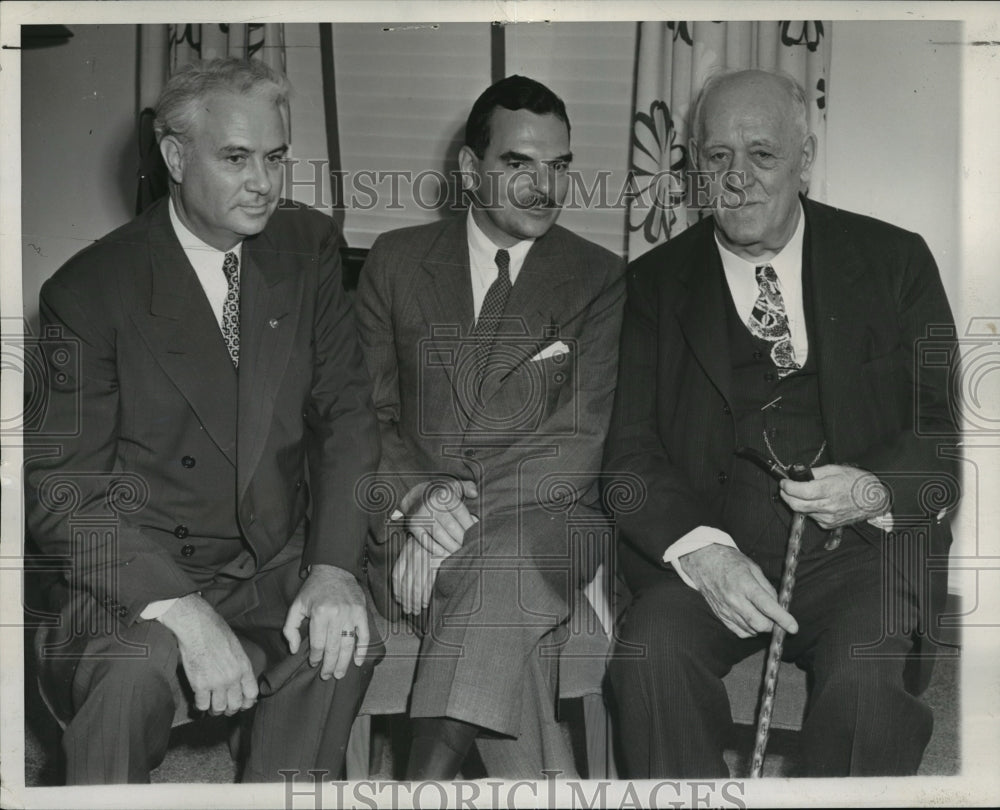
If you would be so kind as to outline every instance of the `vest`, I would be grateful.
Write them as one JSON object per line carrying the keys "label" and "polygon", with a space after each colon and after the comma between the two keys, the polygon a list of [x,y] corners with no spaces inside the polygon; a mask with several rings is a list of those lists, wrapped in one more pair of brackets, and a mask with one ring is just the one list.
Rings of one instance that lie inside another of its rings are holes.
{"label": "vest", "polygon": [[[805,366],[781,379],[770,356],[771,343],[753,336],[737,312],[727,285],[726,321],[732,366],[732,407],[738,446],[747,446],[784,465],[801,463],[811,467],[830,463],[829,453],[825,448],[816,359],[816,341],[811,329],[811,287],[809,275],[804,266],[803,290],[810,347]],[[781,575],[793,513],[780,498],[778,482],[750,461],[738,459],[732,464],[732,472],[722,506],[723,525],[742,551],[757,563],[769,578],[778,579]],[[829,533],[808,519],[803,533],[801,553],[802,559],[825,553],[824,545]]]}

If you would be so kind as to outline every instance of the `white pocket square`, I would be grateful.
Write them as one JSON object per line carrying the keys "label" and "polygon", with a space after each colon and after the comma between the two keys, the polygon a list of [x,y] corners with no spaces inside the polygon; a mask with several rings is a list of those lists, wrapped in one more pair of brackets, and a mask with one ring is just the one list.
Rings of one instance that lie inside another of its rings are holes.
{"label": "white pocket square", "polygon": [[552,357],[567,354],[569,353],[569,347],[562,341],[560,340],[547,346],[530,359],[531,362],[540,361]]}

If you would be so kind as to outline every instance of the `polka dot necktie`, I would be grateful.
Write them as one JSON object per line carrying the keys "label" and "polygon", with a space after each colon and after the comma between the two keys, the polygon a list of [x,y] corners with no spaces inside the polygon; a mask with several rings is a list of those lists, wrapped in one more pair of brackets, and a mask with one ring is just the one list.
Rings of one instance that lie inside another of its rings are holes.
{"label": "polka dot necktie", "polygon": [[776,273],[771,265],[756,266],[756,278],[759,290],[758,295],[747,323],[748,328],[753,335],[772,344],[770,356],[778,370],[778,376],[783,377],[800,368],[800,364],[795,360],[787,314],[782,296],[778,286]]}
{"label": "polka dot necktie", "polygon": [[222,332],[234,367],[238,368],[239,362],[240,334],[240,298],[239,275],[239,260],[235,252],[229,252],[225,254],[223,268],[227,283],[227,295],[223,306],[222,321]]}
{"label": "polka dot necktie", "polygon": [[509,270],[510,258],[507,250],[499,249],[495,256],[495,262],[498,268],[498,276],[488,290],[483,302],[478,319],[472,333],[477,339],[477,353],[480,370],[485,367],[498,327],[500,320],[503,315],[512,287]]}

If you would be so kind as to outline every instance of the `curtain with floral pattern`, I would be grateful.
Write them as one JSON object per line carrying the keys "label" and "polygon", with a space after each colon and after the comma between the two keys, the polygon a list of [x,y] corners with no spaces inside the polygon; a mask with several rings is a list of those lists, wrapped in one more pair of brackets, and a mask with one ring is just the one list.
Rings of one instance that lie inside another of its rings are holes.
{"label": "curtain with floral pattern", "polygon": [[634,110],[631,137],[631,173],[634,191],[628,211],[628,259],[633,259],[670,238],[698,220],[699,211],[687,209],[686,173],[688,166],[689,113],[705,78],[721,70],[753,68],[782,71],[797,79],[807,93],[809,129],[817,136],[817,152],[808,194],[815,199],[825,198],[826,101],[829,85],[830,51],[830,23],[826,21],[688,22],[639,22]]}

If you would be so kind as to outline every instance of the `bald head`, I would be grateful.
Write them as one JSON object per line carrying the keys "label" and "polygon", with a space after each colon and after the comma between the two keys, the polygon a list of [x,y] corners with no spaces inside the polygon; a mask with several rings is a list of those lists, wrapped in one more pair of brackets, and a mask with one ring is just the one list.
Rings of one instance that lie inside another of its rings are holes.
{"label": "bald head", "polygon": [[691,138],[700,143],[703,136],[704,115],[709,104],[724,104],[733,98],[747,94],[753,96],[755,105],[775,105],[777,113],[793,127],[802,140],[808,135],[807,104],[804,91],[800,84],[789,76],[779,73],[771,73],[759,70],[745,70],[743,71],[717,73],[706,80],[696,100],[691,119]]}
{"label": "bald head", "polygon": [[690,151],[696,168],[711,175],[716,230],[722,244],[749,261],[769,260],[781,250],[795,232],[800,210],[798,196],[807,186],[815,153],[815,137],[807,132],[805,102],[801,87],[787,77],[756,70],[718,75],[707,82],[695,106]]}

